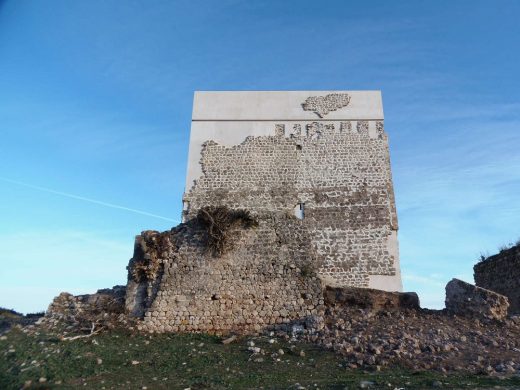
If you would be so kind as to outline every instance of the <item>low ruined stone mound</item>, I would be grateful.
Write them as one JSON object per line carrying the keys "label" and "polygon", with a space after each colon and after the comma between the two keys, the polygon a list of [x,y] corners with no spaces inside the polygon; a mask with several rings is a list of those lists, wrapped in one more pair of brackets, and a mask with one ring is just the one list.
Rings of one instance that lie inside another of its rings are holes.
{"label": "low ruined stone mound", "polygon": [[64,292],[57,296],[50,305],[45,315],[45,322],[49,324],[55,323],[59,323],[67,325],[77,330],[91,330],[97,327],[98,329],[103,328],[110,329],[126,322],[124,311],[124,307],[126,286],[115,286],[110,289],[103,289],[99,290],[94,294],[88,294],[75,296],[71,294]]}
{"label": "low ruined stone mound", "polygon": [[31,313],[24,315],[13,310],[0,307],[0,335],[7,331],[13,327],[18,325],[23,327],[33,324],[39,320],[44,314],[43,312]]}
{"label": "low ruined stone mound", "polygon": [[360,288],[350,287],[331,287],[327,286],[324,292],[324,299],[326,307],[333,306],[356,307],[364,309],[374,310],[391,309],[420,309],[419,298],[415,292],[407,292],[403,293],[397,292],[389,292],[380,290]]}
{"label": "low ruined stone mound", "polygon": [[486,289],[481,288],[457,279],[452,279],[446,286],[446,309],[453,313],[467,316],[501,320],[507,317],[509,304],[507,297]]}

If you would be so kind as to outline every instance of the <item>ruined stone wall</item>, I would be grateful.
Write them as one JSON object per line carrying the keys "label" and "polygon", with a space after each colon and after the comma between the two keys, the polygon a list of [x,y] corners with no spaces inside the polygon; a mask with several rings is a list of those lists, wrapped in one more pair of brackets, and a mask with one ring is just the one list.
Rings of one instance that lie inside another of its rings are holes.
{"label": "ruined stone wall", "polygon": [[396,253],[389,245],[396,240],[397,222],[390,168],[387,137],[381,121],[311,121],[299,123],[288,122],[275,124],[270,136],[249,136],[241,144],[229,146],[220,144],[209,139],[203,144],[200,161],[202,174],[184,196],[185,205],[184,218],[190,220],[204,205],[226,205],[232,208],[242,208],[256,212],[270,211],[291,214],[298,204],[304,203],[304,218],[302,222],[308,232],[309,243],[321,262],[320,276],[332,285],[369,287],[370,277],[375,275],[396,276]]}
{"label": "ruined stone wall", "polygon": [[[200,331],[216,333],[255,332],[297,321],[319,321],[324,311],[322,290],[326,286],[346,286],[380,288],[392,291],[401,291],[397,244],[397,220],[391,175],[387,137],[384,130],[381,96],[378,91],[360,91],[316,94],[301,91],[295,92],[202,92],[195,95],[182,224],[168,232],[145,232],[137,237],[134,256],[130,263],[125,310],[141,320],[140,328],[151,331]],[[233,227],[234,244],[231,250],[217,256],[206,249],[214,231],[205,229],[206,207],[221,207],[230,210],[246,210],[259,222],[251,229]]]}
{"label": "ruined stone wall", "polygon": [[[214,256],[206,250],[206,231],[193,219],[166,233],[145,232],[137,238],[134,256],[129,265],[129,280],[126,300],[128,312],[145,317],[138,327],[144,330],[156,332],[175,331],[201,331],[219,334],[233,332],[258,332],[268,327],[286,324],[296,320],[301,321],[310,320],[323,312],[322,284],[316,273],[319,263],[310,244],[309,233],[302,222],[294,217],[272,213],[259,213],[257,227],[246,230],[237,227],[233,233],[233,249],[219,257]],[[147,277],[140,270],[143,264],[159,271]]]}
{"label": "ruined stone wall", "polygon": [[44,322],[52,326],[56,324],[61,323],[78,328],[94,331],[94,329],[110,329],[115,327],[128,325],[127,317],[125,314],[125,304],[126,286],[115,286],[112,288],[99,290],[95,293],[75,296],[64,292],[55,298],[49,306],[45,314]]}
{"label": "ruined stone wall", "polygon": [[479,263],[474,266],[474,276],[476,285],[483,288],[494,291],[507,297],[509,301],[509,312],[512,314],[520,314],[520,244],[514,247],[489,257],[485,260]]}

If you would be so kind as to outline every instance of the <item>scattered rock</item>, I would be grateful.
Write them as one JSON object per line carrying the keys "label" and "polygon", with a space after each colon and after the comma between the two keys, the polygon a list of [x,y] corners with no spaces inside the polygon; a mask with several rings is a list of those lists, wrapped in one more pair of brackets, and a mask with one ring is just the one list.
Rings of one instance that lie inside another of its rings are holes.
{"label": "scattered rock", "polygon": [[520,368],[520,364],[507,362],[516,362],[520,349],[520,325],[511,321],[501,322],[482,319],[477,329],[474,318],[466,316],[455,316],[446,310],[400,309],[371,310],[353,306],[337,304],[328,308],[323,317],[324,327],[318,331],[307,330],[301,338],[333,350],[345,356],[346,366],[353,369],[363,367],[375,369],[395,365],[402,365],[415,370],[436,370],[444,373],[460,371],[493,375],[498,372],[502,375],[517,373]]}
{"label": "scattered rock", "polygon": [[505,365],[501,363],[497,365],[496,365],[494,369],[495,369],[496,372],[504,372],[506,369]]}
{"label": "scattered rock", "polygon": [[231,343],[235,341],[237,338],[237,336],[235,335],[232,336],[227,338],[223,340],[222,339],[222,343],[226,345]]}
{"label": "scattered rock", "polygon": [[292,326],[291,331],[292,335],[294,336],[303,333],[305,329],[303,325],[297,324],[296,324]]}

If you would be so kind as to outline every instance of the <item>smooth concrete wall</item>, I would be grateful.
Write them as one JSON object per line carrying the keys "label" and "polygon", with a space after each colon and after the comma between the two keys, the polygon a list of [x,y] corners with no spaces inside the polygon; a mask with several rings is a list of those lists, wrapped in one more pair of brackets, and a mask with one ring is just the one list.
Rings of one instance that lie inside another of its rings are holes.
{"label": "smooth concrete wall", "polygon": [[394,260],[394,266],[396,270],[396,274],[391,276],[383,275],[371,275],[370,278],[368,287],[370,288],[388,291],[395,291],[402,292],[403,290],[402,280],[400,268],[399,252],[398,243],[398,235],[397,231],[393,230],[388,238],[387,245],[388,251]]}
{"label": "smooth concrete wall", "polygon": [[292,120],[320,120],[319,116],[311,111],[306,111],[301,107],[308,97],[323,96],[331,94],[347,94],[351,97],[350,102],[347,106],[327,113],[326,120],[384,120],[381,91],[231,91],[196,91],[194,97],[194,102],[192,119],[196,121],[201,120]]}

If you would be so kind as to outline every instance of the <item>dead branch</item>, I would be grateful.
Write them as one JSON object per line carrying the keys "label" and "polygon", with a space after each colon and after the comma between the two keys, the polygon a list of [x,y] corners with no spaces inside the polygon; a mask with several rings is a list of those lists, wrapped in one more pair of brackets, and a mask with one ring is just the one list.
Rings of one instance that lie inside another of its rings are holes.
{"label": "dead branch", "polygon": [[235,234],[235,228],[240,227],[247,229],[258,225],[258,221],[253,217],[249,211],[240,209],[234,210],[230,209],[226,206],[212,206],[210,207],[204,207],[200,209],[197,215],[197,220],[200,225],[205,228],[206,234],[206,250],[211,252],[213,256],[218,257],[232,248]]}
{"label": "dead branch", "polygon": [[87,338],[99,333],[103,330],[103,327],[101,327],[96,330],[95,329],[95,328],[97,324],[94,322],[93,321],[90,331],[90,333],[86,335],[81,335],[69,337],[62,336],[60,339],[66,341],[70,341],[83,338]]}

